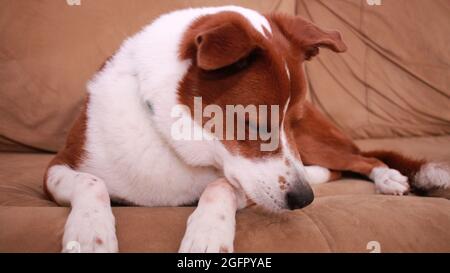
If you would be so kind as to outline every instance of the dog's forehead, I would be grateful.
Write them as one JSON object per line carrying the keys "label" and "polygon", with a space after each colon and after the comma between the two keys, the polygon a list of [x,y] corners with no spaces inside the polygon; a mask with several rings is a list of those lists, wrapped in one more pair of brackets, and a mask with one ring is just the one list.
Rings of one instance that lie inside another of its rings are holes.
{"label": "dog's forehead", "polygon": [[267,32],[272,35],[272,30],[269,22],[266,18],[265,16],[254,10],[249,9],[237,6],[227,6],[219,8],[218,8],[214,11],[218,12],[225,11],[235,12],[243,16],[253,27],[256,30],[260,33],[267,38]]}

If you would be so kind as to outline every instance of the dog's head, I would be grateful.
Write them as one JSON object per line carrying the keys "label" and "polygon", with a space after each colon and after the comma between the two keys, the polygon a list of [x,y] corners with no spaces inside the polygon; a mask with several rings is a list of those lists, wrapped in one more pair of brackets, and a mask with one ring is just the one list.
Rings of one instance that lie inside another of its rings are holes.
{"label": "dog's head", "polygon": [[[283,15],[273,15],[263,16],[256,13],[247,16],[237,12],[225,11],[198,18],[184,35],[179,56],[184,60],[190,60],[191,64],[179,87],[178,100],[190,108],[191,117],[205,130],[208,126],[210,134],[220,141],[207,151],[214,157],[214,164],[222,169],[227,179],[236,187],[241,187],[254,202],[272,211],[300,208],[312,203],[313,193],[305,178],[303,167],[295,142],[292,127],[302,116],[302,107],[306,91],[306,81],[303,69],[303,63],[318,54],[320,46],[338,52],[344,52],[346,47],[337,31],[325,31],[313,24],[299,17]],[[203,112],[199,113],[199,105]]]}

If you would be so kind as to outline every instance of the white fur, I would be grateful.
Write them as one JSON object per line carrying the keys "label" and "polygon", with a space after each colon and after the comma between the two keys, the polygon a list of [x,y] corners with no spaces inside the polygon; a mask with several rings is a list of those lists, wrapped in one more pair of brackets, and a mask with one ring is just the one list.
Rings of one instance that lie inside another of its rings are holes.
{"label": "white fur", "polygon": [[417,186],[422,189],[427,190],[439,188],[450,188],[450,166],[446,163],[437,163],[431,162],[433,163],[428,163],[423,165],[418,173],[416,174],[415,179]]}
{"label": "white fur", "polygon": [[394,169],[391,169],[387,167],[376,167],[370,172],[369,178],[373,180],[375,184],[376,188],[378,192],[383,194],[400,195],[406,194],[409,190],[408,178],[404,176],[398,171]]}
{"label": "white fur", "polygon": [[285,62],[285,68],[289,81],[291,76],[290,74],[290,71],[286,61]]}
{"label": "white fur", "polygon": [[321,184],[330,181],[331,173],[329,169],[319,166],[304,166],[307,176],[308,183],[312,185],[317,184]]}
{"label": "white fur", "polygon": [[[221,252],[221,249],[226,249],[226,252],[233,252],[233,244],[235,232],[235,211],[224,213],[226,211],[221,207],[209,204],[207,205],[198,206],[188,220],[185,234],[184,235],[179,250],[180,253],[217,253]],[[227,216],[226,222],[219,218],[222,214]]]}

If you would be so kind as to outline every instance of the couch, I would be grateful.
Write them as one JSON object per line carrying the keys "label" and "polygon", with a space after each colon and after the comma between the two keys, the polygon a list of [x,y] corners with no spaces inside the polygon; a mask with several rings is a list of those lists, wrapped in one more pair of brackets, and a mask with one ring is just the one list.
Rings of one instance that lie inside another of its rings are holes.
{"label": "couch", "polygon": [[[258,1],[198,0],[182,1],[112,0],[80,1],[80,5],[68,5],[77,1],[50,0],[32,1],[0,0],[0,252],[60,252],[65,221],[70,209],[58,206],[43,193],[42,181],[46,165],[62,146],[69,128],[81,109],[86,83],[107,57],[112,54],[126,37],[134,33],[158,15],[175,9],[193,6],[236,4],[267,12],[279,12],[302,15],[323,27],[341,30],[349,49],[345,54],[336,54],[325,50],[305,67],[309,83],[309,100],[340,128],[354,139],[361,150],[391,149],[411,156],[439,161],[450,160],[450,34],[450,3],[446,0],[382,0],[380,5],[370,5],[364,0],[272,0]],[[374,184],[358,176],[315,186],[315,201],[307,208],[270,216],[254,206],[238,212],[235,245],[236,252],[413,252],[450,252],[450,201],[444,197],[388,196],[375,194]],[[176,252],[182,239],[187,219],[194,207],[165,207],[151,208],[114,206],[120,252]]]}

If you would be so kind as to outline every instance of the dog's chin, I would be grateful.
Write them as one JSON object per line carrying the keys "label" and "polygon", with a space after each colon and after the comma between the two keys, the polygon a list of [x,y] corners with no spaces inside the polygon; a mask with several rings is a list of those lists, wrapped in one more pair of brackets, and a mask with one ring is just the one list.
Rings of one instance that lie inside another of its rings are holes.
{"label": "dog's chin", "polygon": [[256,205],[258,209],[266,213],[271,214],[281,214],[285,212],[289,211],[286,203],[285,205],[284,202],[276,201],[273,199],[262,198],[257,196],[252,196],[247,194],[247,197]]}
{"label": "dog's chin", "polygon": [[288,211],[287,203],[283,199],[283,201],[277,199],[269,198],[268,194],[264,194],[261,190],[253,187],[248,187],[248,185],[243,184],[233,176],[227,179],[235,189],[242,192],[249,201],[254,204],[261,210],[268,213],[273,213],[277,214],[282,213]]}
{"label": "dog's chin", "polygon": [[289,210],[285,208],[271,206],[269,207],[265,205],[262,205],[255,203],[254,208],[259,214],[264,215],[270,217],[280,217],[284,218],[290,210]]}

